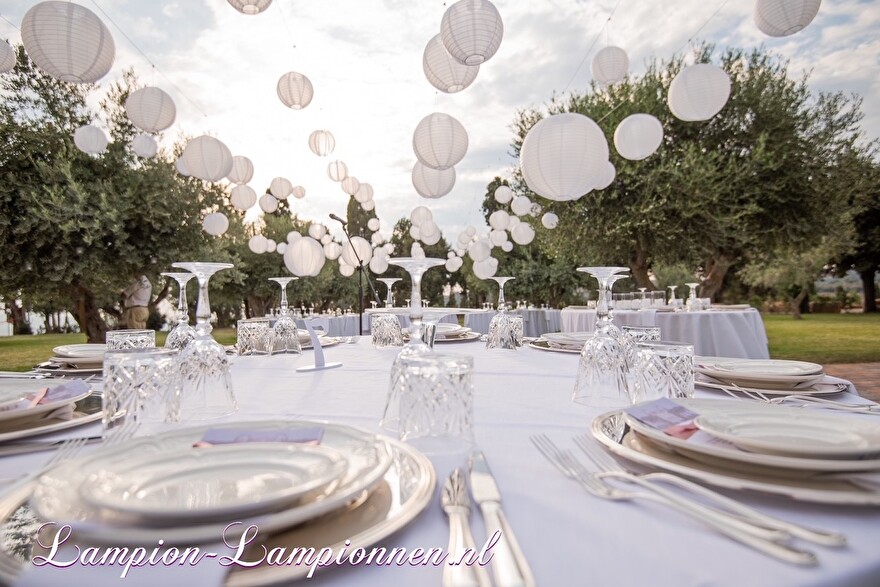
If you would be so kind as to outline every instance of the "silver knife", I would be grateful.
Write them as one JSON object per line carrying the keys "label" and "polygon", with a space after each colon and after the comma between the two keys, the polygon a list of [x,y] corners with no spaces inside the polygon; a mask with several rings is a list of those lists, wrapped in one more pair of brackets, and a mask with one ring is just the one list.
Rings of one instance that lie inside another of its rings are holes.
{"label": "silver knife", "polygon": [[470,483],[474,499],[480,506],[486,528],[487,538],[491,538],[496,531],[501,530],[501,537],[493,549],[492,567],[497,587],[535,587],[535,580],[505,516],[501,504],[501,494],[482,452],[476,451],[471,454],[469,459]]}
{"label": "silver knife", "polygon": [[[462,556],[466,548],[474,552],[476,548],[469,524],[470,504],[465,480],[460,469],[456,469],[445,482],[441,495],[441,504],[449,518],[450,532],[447,556],[455,560]],[[465,564],[451,564],[447,563],[444,568],[442,583],[443,587],[490,587],[491,583],[487,571],[478,564],[469,565]]]}

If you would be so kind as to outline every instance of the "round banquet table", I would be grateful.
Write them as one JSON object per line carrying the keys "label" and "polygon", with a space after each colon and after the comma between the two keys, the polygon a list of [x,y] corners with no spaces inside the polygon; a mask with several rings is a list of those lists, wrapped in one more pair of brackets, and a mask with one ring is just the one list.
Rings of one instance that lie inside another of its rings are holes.
{"label": "round banquet table", "polygon": [[[537,337],[548,332],[559,332],[561,327],[561,311],[554,309],[533,308],[516,310],[512,312],[523,317],[523,323],[524,335],[530,337]],[[493,310],[467,314],[464,325],[476,332],[487,334],[491,320],[497,312]]]}
{"label": "round banquet table", "polygon": [[[590,421],[602,411],[570,401],[579,355],[543,351],[526,347],[513,351],[489,350],[476,342],[440,345],[441,350],[473,355],[475,368],[474,425],[476,444],[484,453],[500,487],[506,514],[539,585],[645,585],[678,587],[686,585],[801,587],[805,585],[864,586],[880,584],[880,557],[876,554],[880,508],[836,506],[797,502],[784,498],[728,491],[729,495],[771,514],[803,524],[847,533],[849,544],[844,548],[829,548],[796,542],[818,554],[821,565],[809,569],[776,561],[732,541],[668,509],[643,502],[609,502],[590,496],[548,464],[529,442],[530,435],[542,433],[573,450],[572,436],[588,433]],[[291,418],[351,424],[377,433],[396,349],[375,350],[365,336],[355,343],[326,348],[327,361],[342,361],[341,369],[299,374],[294,369],[313,360],[311,350],[301,357],[233,357],[232,376],[241,411],[226,420]],[[208,559],[193,567],[135,567],[124,581],[119,580],[120,567],[27,568],[19,586],[124,585],[221,585],[227,569]],[[454,467],[466,467],[466,455],[431,456],[439,480],[435,495],[423,513],[403,529],[379,542],[380,547],[430,548],[448,546],[448,522],[439,504],[440,486]],[[326,586],[400,586],[441,584],[442,569],[432,566],[363,566],[326,569],[310,580]],[[35,469],[48,459],[47,453],[2,458],[4,477]],[[479,507],[471,510],[470,526],[479,545],[487,539]],[[76,435],[99,433],[99,424],[75,430]],[[221,545],[205,545],[204,550],[222,549]]]}
{"label": "round banquet table", "polygon": [[[688,342],[694,344],[696,355],[740,358],[769,359],[769,351],[767,335],[760,313],[754,309],[744,310],[713,310],[693,312],[665,312],[653,310],[615,310],[612,315],[616,325],[645,326],[659,326],[663,340]],[[596,325],[596,310],[564,308],[561,312],[561,332],[592,331]]]}

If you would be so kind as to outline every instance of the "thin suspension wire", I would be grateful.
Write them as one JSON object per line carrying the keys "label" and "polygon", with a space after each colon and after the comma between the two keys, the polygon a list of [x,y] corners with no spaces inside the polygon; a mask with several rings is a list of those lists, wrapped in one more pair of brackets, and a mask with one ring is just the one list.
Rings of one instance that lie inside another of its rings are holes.
{"label": "thin suspension wire", "polygon": [[577,76],[591,52],[593,48],[599,39],[602,33],[606,28],[611,20],[615,12],[623,0],[619,0],[609,14],[602,28],[598,32],[584,55],[584,56],[566,85],[562,93],[565,93],[571,85],[574,80]]}
{"label": "thin suspension wire", "polygon": [[699,34],[701,30],[706,27],[711,20],[722,10],[729,0],[724,0],[722,3],[706,20],[687,40],[677,51],[675,51],[676,54],[680,52],[692,42],[695,37]]}
{"label": "thin suspension wire", "polygon": [[0,14],[0,18],[1,18],[9,24],[14,28],[20,32],[20,31],[19,27],[14,24],[14,23],[4,16],[5,15]]}

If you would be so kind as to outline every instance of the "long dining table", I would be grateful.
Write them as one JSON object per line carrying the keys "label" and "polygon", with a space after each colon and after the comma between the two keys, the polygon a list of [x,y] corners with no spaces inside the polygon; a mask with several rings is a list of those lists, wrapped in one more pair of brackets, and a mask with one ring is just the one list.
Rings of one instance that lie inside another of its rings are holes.
{"label": "long dining table", "polygon": [[[821,564],[808,568],[777,561],[732,541],[701,524],[660,506],[639,502],[606,501],[590,495],[560,473],[537,452],[529,437],[542,432],[561,445],[573,449],[572,437],[589,433],[591,421],[604,410],[573,403],[571,398],[579,355],[525,347],[515,350],[488,350],[477,341],[436,344],[435,352],[471,355],[474,362],[474,445],[483,451],[500,487],[506,514],[539,585],[772,586],[875,586],[880,584],[880,558],[877,549],[880,508],[807,503],[776,496],[727,490],[729,496],[774,515],[813,527],[837,530],[848,535],[847,547],[829,548],[798,542],[798,546],[815,550]],[[324,349],[327,360],[342,362],[341,368],[305,374],[295,370],[315,360],[311,350],[300,357],[233,357],[231,371],[239,410],[225,421],[274,419],[311,420],[352,425],[377,433],[386,433],[378,425],[386,401],[390,368],[399,349],[373,349],[368,336]],[[223,585],[229,570],[208,559],[193,567],[136,567],[123,582],[118,567],[73,566],[62,569],[27,566],[18,583],[23,586],[120,585]],[[449,524],[440,505],[440,489],[452,469],[466,466],[466,453],[428,455],[436,471],[437,485],[425,510],[408,525],[379,542],[380,546],[430,549],[447,546]],[[348,564],[321,571],[310,581],[333,586],[440,585],[443,569],[432,565],[352,566]],[[49,458],[47,453],[2,458],[4,477],[35,470]],[[479,545],[487,539],[479,507],[471,507],[470,526]],[[63,436],[100,434],[100,423],[69,431]],[[280,584],[286,583],[282,566],[270,576]],[[716,393],[701,389],[697,396],[718,397]]]}

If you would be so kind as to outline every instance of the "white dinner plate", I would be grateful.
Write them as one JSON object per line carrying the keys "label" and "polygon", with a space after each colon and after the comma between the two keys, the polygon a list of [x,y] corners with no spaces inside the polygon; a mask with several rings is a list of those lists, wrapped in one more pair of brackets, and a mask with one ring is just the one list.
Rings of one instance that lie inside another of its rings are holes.
{"label": "white dinner plate", "polygon": [[435,337],[434,342],[437,343],[450,343],[467,342],[471,342],[480,338],[481,334],[477,332],[467,332],[459,336]]}
{"label": "white dinner plate", "polygon": [[[391,464],[391,456],[387,442],[381,437],[353,427],[303,420],[237,422],[200,426],[130,440],[63,463],[45,473],[39,480],[33,492],[31,503],[37,514],[44,519],[74,525],[78,535],[100,544],[121,545],[154,545],[159,539],[171,545],[214,542],[224,534],[235,541],[249,524],[255,524],[266,534],[284,528],[288,528],[335,510],[364,495],[382,479]],[[95,508],[80,497],[78,489],[91,473],[129,459],[132,454],[160,454],[190,446],[201,439],[207,430],[218,429],[286,430],[319,427],[323,429],[321,445],[336,450],[349,461],[347,472],[340,482],[312,501],[277,511],[236,519],[243,523],[227,528],[229,521],[149,525],[126,516]]]}
{"label": "white dinner plate", "polygon": [[573,354],[580,354],[581,350],[580,348],[571,348],[564,346],[551,346],[548,340],[539,339],[529,343],[529,347],[545,351]]}
{"label": "white dinner plate", "polygon": [[542,335],[542,338],[548,341],[565,345],[571,345],[578,344],[582,347],[594,334],[594,332],[583,331],[579,332],[568,332],[546,333]]}
{"label": "white dinner plate", "polygon": [[446,323],[437,323],[435,326],[435,335],[456,336],[466,332],[468,332],[472,329],[456,324]]}
{"label": "white dinner plate", "polygon": [[14,426],[8,425],[4,426],[0,435],[0,443],[43,435],[68,429],[100,420],[102,416],[102,398],[94,393],[74,403],[72,416],[68,419],[51,418],[51,413],[44,418],[16,422]]}
{"label": "white dinner plate", "polygon": [[106,351],[106,344],[73,344],[69,345],[63,345],[53,348],[53,353],[60,357],[75,358],[98,357],[103,357]]}
{"label": "white dinner plate", "polygon": [[821,381],[826,376],[822,372],[805,375],[783,375],[771,373],[734,371],[715,368],[711,358],[695,357],[695,372],[703,374],[722,382],[738,385],[744,387],[791,389],[798,387],[809,387]]}
{"label": "white dinner plate", "polygon": [[318,492],[340,478],[347,470],[347,461],[338,452],[323,446],[280,443],[243,443],[205,447],[191,447],[159,454],[134,454],[125,460],[117,460],[92,472],[79,486],[80,498],[94,507],[132,514],[148,520],[208,521],[214,519],[248,516],[275,510],[289,504],[311,492]]}
{"label": "white dinner plate", "polygon": [[768,396],[803,395],[830,395],[845,392],[849,386],[842,383],[829,383],[819,382],[807,387],[800,387],[793,389],[770,389],[738,386],[733,388],[731,385],[716,381],[709,381],[705,379],[695,379],[696,386],[719,391],[728,391],[736,393],[741,393],[746,392],[760,394]]}
{"label": "white dinner plate", "polygon": [[823,367],[818,364],[800,361],[764,359],[733,359],[700,357],[699,362],[706,368],[747,376],[762,375],[795,376],[814,375],[822,373]]}
{"label": "white dinner plate", "polygon": [[624,413],[619,410],[598,416],[591,424],[591,434],[612,453],[637,464],[687,477],[714,486],[728,489],[752,491],[783,496],[800,501],[844,505],[880,506],[880,493],[835,477],[816,476],[807,478],[799,477],[789,478],[721,467],[708,462],[696,461],[680,454],[659,449],[651,443],[643,441],[633,432],[626,433]]}
{"label": "white dinner plate", "polygon": [[[91,393],[91,388],[88,384],[69,381],[22,380],[0,380],[0,400],[7,409],[0,411],[0,430],[8,426],[17,428],[23,423],[37,419],[48,413],[85,398]],[[21,409],[9,409],[12,405],[25,398],[28,394],[37,392],[44,388],[54,389],[54,388],[70,384],[76,385],[76,391],[67,395],[62,399],[42,403],[32,407]]]}

